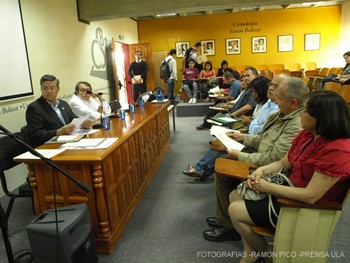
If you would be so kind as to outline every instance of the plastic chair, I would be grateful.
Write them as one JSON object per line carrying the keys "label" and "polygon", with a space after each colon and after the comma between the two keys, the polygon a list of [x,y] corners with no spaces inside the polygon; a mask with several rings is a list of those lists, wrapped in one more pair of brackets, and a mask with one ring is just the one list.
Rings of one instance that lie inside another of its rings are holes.
{"label": "plastic chair", "polygon": [[[4,172],[18,165],[18,162],[13,161],[13,158],[27,151],[27,148],[23,145],[16,141],[12,138],[5,135],[0,137],[0,177],[2,188],[4,192],[10,199],[9,203],[6,210],[6,217],[9,218],[14,202],[15,198],[22,197],[28,197],[32,199],[32,205],[33,203],[33,193],[28,183],[28,181],[24,184],[20,186],[17,193],[8,190],[7,184],[6,177]],[[23,139],[23,134],[18,132],[14,134],[20,137]]]}
{"label": "plastic chair", "polygon": [[[344,206],[350,193],[349,190],[350,182],[348,182],[340,199],[336,202],[317,204],[312,205],[288,199],[278,198],[278,202],[281,204],[281,208],[275,232],[258,226],[253,226],[252,229],[257,233],[264,236],[274,236],[274,254],[279,256],[273,259],[273,263],[308,262],[323,263],[327,262],[327,257],[302,257],[303,253],[311,251],[315,253],[319,253],[325,255],[328,251],[329,241],[336,224],[340,217]],[[252,165],[242,162],[221,158],[217,158],[215,164],[215,171],[217,175],[232,177],[238,179],[244,180],[250,172]],[[293,252],[293,256],[282,256],[287,252]]]}

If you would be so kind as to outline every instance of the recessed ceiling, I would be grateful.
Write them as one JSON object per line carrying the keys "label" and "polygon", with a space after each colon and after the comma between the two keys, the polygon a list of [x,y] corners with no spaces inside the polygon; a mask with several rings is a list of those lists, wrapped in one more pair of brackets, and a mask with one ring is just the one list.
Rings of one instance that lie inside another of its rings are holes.
{"label": "recessed ceiling", "polygon": [[135,0],[131,1],[119,0],[77,0],[78,14],[80,19],[87,22],[111,19],[129,17],[137,21],[141,20],[158,19],[172,17],[205,16],[205,15],[220,14],[269,10],[278,10],[296,8],[305,8],[327,6],[342,5],[345,0],[328,0],[317,2],[308,2],[285,0],[260,1],[254,0],[221,0],[219,5],[212,2],[214,0],[201,0],[197,1],[179,0],[174,1],[160,0]]}

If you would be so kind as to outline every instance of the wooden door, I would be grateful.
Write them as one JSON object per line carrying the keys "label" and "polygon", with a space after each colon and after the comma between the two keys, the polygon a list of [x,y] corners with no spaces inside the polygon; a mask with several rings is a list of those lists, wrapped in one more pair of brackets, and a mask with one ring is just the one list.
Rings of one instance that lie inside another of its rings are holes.
{"label": "wooden door", "polygon": [[153,69],[155,82],[155,87],[161,87],[164,91],[164,95],[168,96],[168,92],[167,83],[163,82],[165,81],[160,78],[160,66],[163,61],[167,56],[167,52],[155,52],[157,53],[153,53],[153,61],[154,65]]}
{"label": "wooden door", "polygon": [[135,54],[137,51],[141,51],[143,56],[143,60],[147,62],[148,66],[147,75],[147,90],[153,91],[156,88],[155,83],[153,68],[152,52],[150,43],[142,43],[140,44],[133,44],[129,45],[129,55],[130,63],[135,60]]}

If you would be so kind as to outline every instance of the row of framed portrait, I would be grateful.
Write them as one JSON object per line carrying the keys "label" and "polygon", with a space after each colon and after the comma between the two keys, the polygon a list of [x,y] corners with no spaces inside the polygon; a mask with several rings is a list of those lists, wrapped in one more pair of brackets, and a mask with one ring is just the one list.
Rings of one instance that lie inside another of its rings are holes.
{"label": "row of framed portrait", "polygon": [[[316,50],[320,49],[320,33],[312,33],[310,34],[304,34],[304,51]],[[264,36],[251,37],[251,47],[252,53],[263,53],[267,52],[267,38],[268,37]],[[293,35],[278,35],[278,52],[288,52],[293,51]],[[226,48],[226,54],[241,54],[241,38],[230,38],[232,39],[227,39],[225,44]],[[202,53],[208,56],[215,55],[215,40],[204,40],[200,42],[202,45],[201,49]],[[176,43],[177,57],[184,57],[185,52],[190,46],[190,41],[185,41]]]}

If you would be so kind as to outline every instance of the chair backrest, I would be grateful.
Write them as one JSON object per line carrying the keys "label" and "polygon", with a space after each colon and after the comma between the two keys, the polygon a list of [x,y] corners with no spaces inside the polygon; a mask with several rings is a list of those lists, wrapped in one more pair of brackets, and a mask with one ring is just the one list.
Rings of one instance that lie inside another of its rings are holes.
{"label": "chair backrest", "polygon": [[285,65],[285,69],[287,69],[291,71],[300,71],[301,69],[301,64],[299,63],[288,63]]}
{"label": "chair backrest", "polygon": [[305,70],[315,70],[317,67],[315,62],[306,62],[302,64],[302,68]]}
{"label": "chair backrest", "polygon": [[346,101],[349,105],[350,103],[350,84],[345,84],[347,85],[342,85],[340,89],[339,89],[337,93],[341,95]]}
{"label": "chair backrest", "polygon": [[282,74],[282,73],[287,75],[290,76],[291,74],[290,70],[284,69],[278,69],[271,71],[273,72],[273,76],[277,76],[278,74]]}
{"label": "chair backrest", "polygon": [[281,70],[285,69],[285,65],[283,64],[271,64],[267,67],[269,67],[268,69],[272,72],[276,70]]}
{"label": "chair backrest", "polygon": [[[0,170],[2,171],[7,170],[19,164],[18,162],[13,161],[13,158],[27,151],[27,148],[23,145],[16,141],[12,138],[6,135],[0,137]],[[18,132],[13,134],[23,139],[22,134]]]}
{"label": "chair backrest", "polygon": [[319,75],[323,77],[328,76],[328,75],[330,68],[321,68],[320,73],[319,71]]}
{"label": "chair backrest", "polygon": [[328,82],[326,82],[324,86],[325,91],[326,90],[330,90],[336,92],[338,92],[341,88],[341,83],[330,81]]}
{"label": "chair backrest", "polygon": [[339,70],[339,68],[337,67],[334,67],[330,68],[330,69],[328,73],[328,77],[329,76],[337,75]]}
{"label": "chair backrest", "polygon": [[269,70],[258,70],[259,76],[264,76],[268,78],[268,79],[272,79],[273,75],[273,73]]}
{"label": "chair backrest", "polygon": [[268,70],[268,65],[260,64],[256,65],[253,65],[254,69],[255,67],[258,71],[267,70]]}

